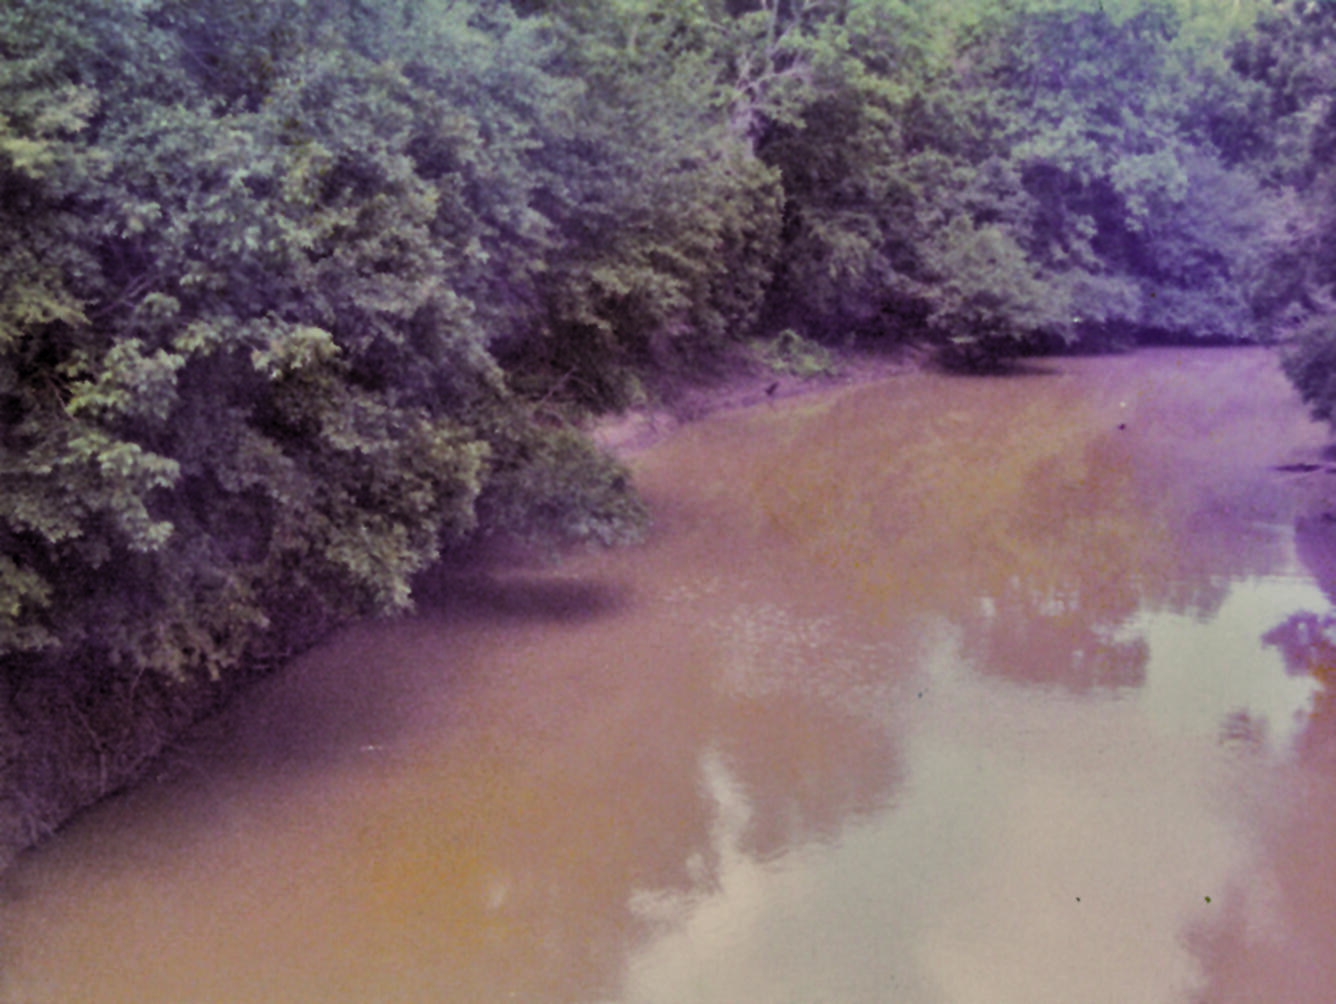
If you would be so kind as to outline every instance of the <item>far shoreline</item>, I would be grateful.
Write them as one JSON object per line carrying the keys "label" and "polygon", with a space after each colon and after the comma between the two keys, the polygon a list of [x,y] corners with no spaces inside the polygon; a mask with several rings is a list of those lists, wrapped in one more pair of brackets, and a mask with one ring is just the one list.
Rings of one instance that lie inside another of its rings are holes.
{"label": "far shoreline", "polygon": [[652,448],[676,430],[711,415],[747,409],[761,404],[879,381],[921,370],[929,364],[929,352],[921,347],[901,345],[890,350],[862,349],[831,349],[832,366],[829,372],[804,375],[772,370],[758,361],[740,362],[730,372],[685,384],[667,399],[654,404],[633,407],[594,418],[587,430],[589,437],[601,448],[624,460]]}

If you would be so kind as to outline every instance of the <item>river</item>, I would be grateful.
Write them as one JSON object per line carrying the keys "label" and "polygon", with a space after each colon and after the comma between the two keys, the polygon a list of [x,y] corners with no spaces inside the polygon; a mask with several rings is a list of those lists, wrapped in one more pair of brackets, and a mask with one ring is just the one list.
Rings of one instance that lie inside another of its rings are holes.
{"label": "river", "polygon": [[640,546],[431,582],[412,619],[351,627],[265,683],[175,751],[154,778],[87,813],[0,878],[0,999],[7,1003],[532,1002],[536,1004],[772,1004],[1324,1001],[1336,1000],[1336,704],[1328,687],[1336,656],[1328,593],[1336,552],[1323,519],[1295,519],[1325,472],[1326,430],[1309,421],[1265,350],[1160,350],[1111,358],[1050,360],[1026,374],[983,380],[920,372],[711,417],[683,428],[631,461],[657,525]]}

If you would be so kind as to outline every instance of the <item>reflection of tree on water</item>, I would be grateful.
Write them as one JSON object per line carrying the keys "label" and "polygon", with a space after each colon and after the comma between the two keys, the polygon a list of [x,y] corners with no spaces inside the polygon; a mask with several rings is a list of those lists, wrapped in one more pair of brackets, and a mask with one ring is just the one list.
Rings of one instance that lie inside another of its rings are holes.
{"label": "reflection of tree on water", "polygon": [[1163,610],[1209,621],[1219,610],[1234,579],[1274,569],[1281,557],[1281,540],[1198,493],[1191,480],[1175,480],[1172,465],[1130,461],[1127,451],[1130,439],[1121,433],[1097,436],[1077,452],[1050,457],[1027,472],[1024,495],[1012,518],[993,537],[979,537],[975,567],[979,600],[956,613],[966,654],[980,671],[1030,683],[1053,684],[1076,690],[1141,686],[1144,682],[1149,649],[1144,638],[1129,636],[1127,626],[1144,612]]}
{"label": "reflection of tree on water", "polygon": [[1312,697],[1308,714],[1296,742],[1296,748],[1302,758],[1336,762],[1336,613],[1318,614],[1305,611],[1293,615],[1263,636],[1264,643],[1276,647],[1283,655],[1288,674],[1311,676],[1319,685]]}
{"label": "reflection of tree on water", "polygon": [[[1300,610],[1266,633],[1262,641],[1282,652],[1288,674],[1309,676],[1319,685],[1312,697],[1309,712],[1297,740],[1298,753],[1305,758],[1336,764],[1336,610],[1320,614]],[[1331,603],[1336,607],[1336,521],[1325,516],[1297,520],[1295,534],[1296,554]]]}
{"label": "reflection of tree on water", "polygon": [[[815,422],[801,414],[755,416],[741,424],[751,446],[731,461],[726,493],[765,517],[737,530],[746,548],[786,554],[789,574],[827,577],[840,585],[839,608],[870,623],[914,611],[947,618],[960,629],[964,654],[980,672],[1077,688],[1139,686],[1144,680],[1145,645],[1129,636],[1128,625],[1145,612],[1168,611],[1206,621],[1218,611],[1234,580],[1268,573],[1285,562],[1285,538],[1273,529],[1290,518],[1259,443],[1282,440],[1292,416],[1259,388],[1274,380],[1288,394],[1272,363],[1261,356],[1235,356],[1228,367],[1210,355],[1165,361],[1149,354],[1086,365],[1069,359],[1042,394],[1015,395],[998,381],[922,378],[913,383],[849,394]],[[756,446],[782,432],[782,451]]]}
{"label": "reflection of tree on water", "polygon": [[[1193,1000],[1204,1002],[1231,1000],[1282,1000],[1299,1004],[1329,1004],[1336,981],[1336,876],[1331,869],[1336,857],[1336,833],[1330,823],[1336,816],[1336,610],[1318,613],[1307,609],[1293,614],[1262,635],[1263,644],[1280,651],[1288,675],[1311,678],[1316,684],[1293,744],[1294,761],[1283,764],[1268,782],[1267,813],[1249,819],[1257,831],[1256,869],[1218,902],[1222,910],[1215,920],[1192,933],[1189,939],[1206,972],[1206,981]],[[1295,535],[1296,553],[1328,599],[1336,605],[1336,522],[1321,518],[1298,520]],[[1258,914],[1266,916],[1265,926],[1257,923]],[[1226,721],[1226,734],[1237,723]]]}
{"label": "reflection of tree on water", "polygon": [[977,669],[1021,682],[1056,685],[1079,691],[1100,687],[1134,687],[1143,684],[1149,650],[1144,638],[1122,638],[1115,630],[1117,622],[1099,619],[1098,610],[1082,608],[1077,595],[1059,600],[1039,596],[1017,583],[998,597],[987,597],[977,616],[963,618],[964,654]]}
{"label": "reflection of tree on water", "polygon": [[[1145,648],[1128,637],[1126,626],[1145,611],[1175,612],[1206,621],[1218,611],[1234,580],[1267,573],[1284,564],[1287,541],[1273,528],[1288,521],[1287,502],[1257,443],[1288,418],[1255,391],[1266,371],[1235,380],[1206,360],[1156,369],[1133,358],[1110,363],[1094,379],[1075,361],[1043,396],[1008,397],[986,382],[926,383],[888,399],[850,399],[840,420],[816,424],[792,436],[791,456],[833,457],[866,474],[858,478],[826,476],[819,492],[802,490],[807,471],[787,465],[763,483],[766,496],[819,496],[825,517],[818,529],[795,527],[792,534],[842,574],[851,593],[860,592],[882,609],[912,605],[945,615],[961,628],[965,653],[979,670],[1030,682],[1050,682],[1075,687],[1139,685]],[[892,420],[916,433],[904,444],[868,431]],[[861,462],[860,456],[879,452],[877,461]],[[1201,369],[1184,378],[1181,366]]]}
{"label": "reflection of tree on water", "polygon": [[1330,823],[1336,816],[1336,613],[1298,612],[1265,634],[1262,641],[1282,652],[1288,674],[1311,676],[1318,684],[1293,746],[1297,761],[1284,764],[1268,777],[1265,813],[1247,813],[1257,841],[1253,868],[1218,899],[1219,915],[1190,934],[1188,939],[1205,972],[1205,981],[1192,999],[1198,1002],[1272,1000],[1296,1004],[1329,1004],[1336,981],[1336,879],[1331,866],[1336,857],[1336,832]]}
{"label": "reflection of tree on water", "polygon": [[830,838],[857,812],[882,806],[899,782],[899,738],[885,715],[898,704],[906,687],[894,671],[892,645],[869,642],[853,625],[830,618],[812,618],[797,607],[768,604],[740,604],[718,627],[722,648],[719,687],[728,697],[715,742],[720,756],[735,774],[755,810],[740,843],[745,851],[764,859],[809,840]]}

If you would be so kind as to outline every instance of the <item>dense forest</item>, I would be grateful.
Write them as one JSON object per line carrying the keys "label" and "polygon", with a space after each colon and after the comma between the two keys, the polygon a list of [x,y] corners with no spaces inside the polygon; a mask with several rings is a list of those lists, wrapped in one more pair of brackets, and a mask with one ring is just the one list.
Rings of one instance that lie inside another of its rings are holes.
{"label": "dense forest", "polygon": [[639,533],[646,518],[625,470],[580,433],[587,415],[638,404],[767,346],[926,344],[948,365],[981,365],[1028,352],[1115,350],[1146,341],[1280,342],[1292,378],[1320,417],[1336,416],[1336,3],[1247,0],[503,0],[10,0],[0,14],[0,847],[32,843],[73,809],[126,782],[192,717],[341,621],[409,609],[414,576],[488,537],[614,542]]}

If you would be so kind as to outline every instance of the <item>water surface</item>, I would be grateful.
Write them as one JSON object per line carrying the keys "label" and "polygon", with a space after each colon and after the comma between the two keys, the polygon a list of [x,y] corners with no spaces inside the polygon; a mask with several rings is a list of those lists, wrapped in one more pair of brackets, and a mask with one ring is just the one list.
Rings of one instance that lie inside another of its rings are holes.
{"label": "water surface", "polygon": [[160,777],[86,815],[0,880],[0,1001],[19,1002],[736,1002],[1326,1001],[1336,998],[1336,734],[1328,681],[1336,656],[1327,590],[1335,547],[1322,520],[1296,522],[1295,482],[1330,476],[1273,469],[1321,456],[1326,434],[1307,420],[1266,352],[1164,350],[1117,358],[1054,361],[1041,373],[989,381],[917,374],[705,420],[634,460],[658,529],[635,549],[433,583],[413,620],[355,627],[306,657],[173,755]]}

